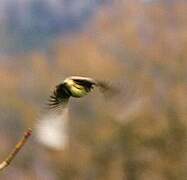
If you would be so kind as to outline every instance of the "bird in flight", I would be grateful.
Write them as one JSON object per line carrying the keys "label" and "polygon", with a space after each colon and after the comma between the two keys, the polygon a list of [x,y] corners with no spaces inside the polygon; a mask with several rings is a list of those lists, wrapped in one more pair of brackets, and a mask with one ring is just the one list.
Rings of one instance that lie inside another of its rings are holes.
{"label": "bird in flight", "polygon": [[115,89],[107,83],[105,82],[97,81],[91,78],[87,77],[76,76],[72,76],[67,78],[62,82],[63,83],[58,84],[50,97],[48,103],[48,107],[51,109],[48,109],[47,113],[45,113],[43,117],[40,118],[37,124],[37,138],[39,142],[47,147],[55,149],[63,149],[67,144],[69,138],[68,134],[68,107],[67,105],[70,98],[71,97],[76,98],[80,98],[87,95],[94,87],[97,87],[105,94],[113,95],[111,94],[116,91],[115,90]]}
{"label": "bird in flight", "polygon": [[97,81],[93,79],[88,77],[76,76],[73,76],[66,78],[61,84],[57,85],[53,93],[50,97],[49,102],[48,104],[50,108],[54,108],[62,106],[66,106],[70,97],[79,98],[80,98],[86,95],[95,87],[97,87],[104,93],[108,91],[109,92],[115,91],[115,89],[105,82]]}

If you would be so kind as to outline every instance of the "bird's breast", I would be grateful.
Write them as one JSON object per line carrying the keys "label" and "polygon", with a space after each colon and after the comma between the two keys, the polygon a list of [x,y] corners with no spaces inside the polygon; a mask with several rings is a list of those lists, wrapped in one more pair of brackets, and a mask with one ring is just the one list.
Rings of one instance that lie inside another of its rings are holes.
{"label": "bird's breast", "polygon": [[72,94],[73,97],[82,97],[88,94],[88,91],[82,86],[81,86],[75,85],[77,86],[71,86],[70,90]]}

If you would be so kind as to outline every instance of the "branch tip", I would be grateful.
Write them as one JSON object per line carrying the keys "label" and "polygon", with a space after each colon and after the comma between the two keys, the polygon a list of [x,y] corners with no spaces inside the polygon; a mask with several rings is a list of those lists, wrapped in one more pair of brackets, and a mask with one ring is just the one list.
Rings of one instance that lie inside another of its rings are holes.
{"label": "branch tip", "polygon": [[28,139],[32,134],[32,130],[30,127],[24,134],[24,135],[21,140],[17,143],[15,147],[5,160],[1,163],[0,164],[0,171],[2,170],[10,164],[17,154],[22,148],[24,146]]}

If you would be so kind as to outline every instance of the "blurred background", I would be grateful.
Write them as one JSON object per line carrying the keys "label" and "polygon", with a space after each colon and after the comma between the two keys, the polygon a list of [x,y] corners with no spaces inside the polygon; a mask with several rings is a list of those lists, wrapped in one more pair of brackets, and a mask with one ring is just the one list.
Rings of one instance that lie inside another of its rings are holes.
{"label": "blurred background", "polygon": [[62,81],[66,77],[72,75],[89,76],[96,79],[108,81],[122,90],[119,97],[105,98],[96,91],[84,98],[78,100],[73,98],[70,102],[70,145],[63,151],[50,150],[36,144],[34,135],[29,141],[10,166],[1,173],[0,179],[7,180],[15,179],[22,180],[127,180],[187,180],[187,52],[187,2],[183,0],[0,0],[0,83],[1,87],[0,100],[0,159],[3,160],[28,127],[33,127],[55,85]]}

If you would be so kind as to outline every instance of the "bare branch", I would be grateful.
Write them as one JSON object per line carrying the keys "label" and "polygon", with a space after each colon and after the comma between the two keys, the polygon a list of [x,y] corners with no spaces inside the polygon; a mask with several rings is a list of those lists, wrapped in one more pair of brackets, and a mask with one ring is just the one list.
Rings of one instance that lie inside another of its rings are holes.
{"label": "bare branch", "polygon": [[29,137],[30,137],[32,133],[32,129],[30,127],[24,134],[24,135],[21,140],[17,143],[15,147],[5,160],[1,163],[0,164],[0,171],[7,167],[15,157],[16,155],[22,148],[27,141]]}

